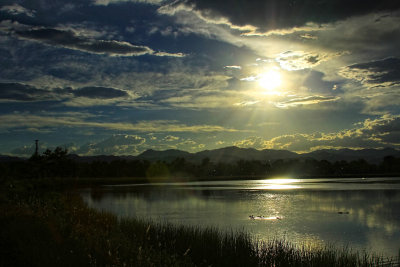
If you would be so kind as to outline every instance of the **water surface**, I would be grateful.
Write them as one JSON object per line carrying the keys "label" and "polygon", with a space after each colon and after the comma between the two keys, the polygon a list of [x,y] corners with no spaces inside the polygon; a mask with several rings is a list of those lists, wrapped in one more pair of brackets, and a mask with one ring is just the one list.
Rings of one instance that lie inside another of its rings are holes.
{"label": "water surface", "polygon": [[349,246],[355,249],[378,253],[387,256],[397,256],[400,248],[400,178],[372,178],[364,179],[356,178],[354,179],[289,179],[191,182],[187,183],[167,183],[105,186],[99,189],[87,189],[82,192],[83,198],[91,207],[112,212],[119,216],[143,218],[179,224],[217,227],[222,230],[246,230],[256,239],[266,240],[274,238],[283,238],[297,244],[308,242],[315,244],[333,244],[337,246]]}

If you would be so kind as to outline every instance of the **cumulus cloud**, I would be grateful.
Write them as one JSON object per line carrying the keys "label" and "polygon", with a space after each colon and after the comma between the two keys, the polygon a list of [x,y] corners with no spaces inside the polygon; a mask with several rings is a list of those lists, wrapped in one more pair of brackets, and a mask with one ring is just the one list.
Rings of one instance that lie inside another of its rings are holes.
{"label": "cumulus cloud", "polygon": [[146,143],[146,139],[140,136],[136,135],[127,135],[120,134],[114,135],[106,139],[99,142],[96,142],[85,144],[74,152],[81,155],[102,155],[100,154],[107,155],[131,155],[138,154],[139,150],[142,145]]}
{"label": "cumulus cloud", "polygon": [[30,10],[16,3],[12,5],[7,5],[0,8],[0,11],[6,12],[12,15],[20,15],[22,14],[29,17],[35,17],[36,10]]}
{"label": "cumulus cloud", "polygon": [[253,137],[242,140],[236,141],[234,145],[245,147],[253,147],[261,149],[285,149],[298,152],[307,152],[319,149],[328,148],[336,149],[345,148],[361,149],[364,148],[380,148],[389,147],[400,148],[400,115],[385,115],[375,119],[367,119],[363,122],[357,124],[355,128],[329,133],[316,132],[308,134],[304,133],[289,134],[279,136],[266,140],[259,137]]}
{"label": "cumulus cloud", "polygon": [[22,156],[28,157],[34,154],[35,150],[35,147],[32,145],[28,146],[24,146],[13,149],[10,153],[11,155]]}
{"label": "cumulus cloud", "polygon": [[361,130],[362,134],[368,135],[372,138],[387,144],[394,143],[392,144],[400,145],[400,115],[394,116],[396,115],[385,115],[380,118],[374,120],[370,119],[365,120],[362,126]]}
{"label": "cumulus cloud", "polygon": [[262,148],[264,145],[265,140],[260,137],[255,136],[251,136],[247,138],[242,140],[236,141],[232,144],[235,146],[246,148]]}
{"label": "cumulus cloud", "polygon": [[181,146],[185,146],[190,145],[192,146],[197,144],[196,141],[193,140],[189,138],[189,139],[184,140],[176,145]]}
{"label": "cumulus cloud", "polygon": [[173,142],[179,140],[180,138],[176,136],[168,135],[162,139],[167,142]]}

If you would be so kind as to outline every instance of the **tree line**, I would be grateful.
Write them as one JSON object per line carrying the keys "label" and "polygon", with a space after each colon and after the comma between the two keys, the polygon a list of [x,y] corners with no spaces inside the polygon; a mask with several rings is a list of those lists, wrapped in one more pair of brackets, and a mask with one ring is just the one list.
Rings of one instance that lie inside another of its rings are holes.
{"label": "tree line", "polygon": [[152,162],[138,159],[132,160],[118,159],[110,161],[95,160],[91,162],[81,162],[69,156],[67,149],[58,147],[52,151],[48,149],[41,154],[35,154],[29,160],[4,162],[0,163],[0,178],[47,178],[51,177],[68,178],[87,178],[94,177],[98,178],[115,177],[179,177],[196,178],[219,177],[271,177],[283,175],[292,175],[296,177],[333,177],[366,176],[395,175],[400,173],[400,158],[389,156],[384,157],[380,164],[372,164],[363,159],[348,162],[343,160],[334,162],[330,162],[326,160],[305,159],[282,159],[271,161],[249,160],[240,160],[234,163],[212,162],[209,158],[205,158],[199,163],[194,163],[180,157],[168,162],[164,161]]}

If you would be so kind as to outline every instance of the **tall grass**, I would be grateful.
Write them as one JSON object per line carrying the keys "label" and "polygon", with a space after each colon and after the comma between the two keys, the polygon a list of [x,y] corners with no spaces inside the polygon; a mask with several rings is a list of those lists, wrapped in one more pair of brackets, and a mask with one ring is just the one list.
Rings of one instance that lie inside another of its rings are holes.
{"label": "tall grass", "polygon": [[0,199],[0,266],[384,266],[397,266],[397,261],[353,251],[348,248],[296,246],[284,240],[272,240],[268,242],[254,241],[250,235],[243,231],[226,233],[214,228],[191,227],[134,219],[119,219],[114,215],[88,208],[78,195],[66,193],[45,193],[27,189],[23,195],[21,190],[14,189],[9,192],[3,193]]}

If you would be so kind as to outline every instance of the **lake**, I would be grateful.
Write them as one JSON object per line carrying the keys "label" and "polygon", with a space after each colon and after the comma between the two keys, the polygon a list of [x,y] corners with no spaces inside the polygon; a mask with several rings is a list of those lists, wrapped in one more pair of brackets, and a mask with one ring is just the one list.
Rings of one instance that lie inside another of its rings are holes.
{"label": "lake", "polygon": [[121,217],[133,217],[177,224],[217,227],[223,231],[246,230],[256,239],[267,240],[275,238],[284,239],[297,244],[310,243],[316,245],[333,244],[339,247],[348,246],[354,249],[377,253],[386,256],[398,256],[400,247],[400,178],[375,178],[331,179],[281,179],[222,181],[210,181],[179,183],[138,184],[105,186],[93,189],[86,189],[82,191],[83,198],[90,207],[111,212]]}

